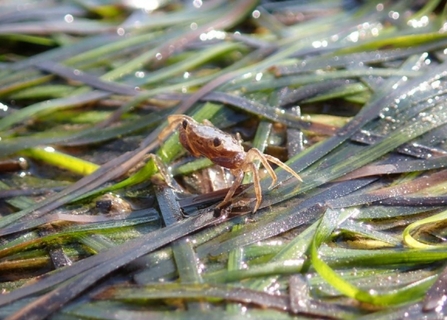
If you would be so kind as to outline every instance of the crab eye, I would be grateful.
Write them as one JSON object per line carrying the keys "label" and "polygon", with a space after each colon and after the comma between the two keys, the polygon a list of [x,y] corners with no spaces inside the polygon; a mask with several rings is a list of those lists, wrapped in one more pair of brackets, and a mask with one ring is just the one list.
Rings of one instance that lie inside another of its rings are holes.
{"label": "crab eye", "polygon": [[183,120],[182,123],[183,130],[184,129],[186,129],[188,125],[188,121],[187,120]]}
{"label": "crab eye", "polygon": [[221,145],[222,141],[218,138],[217,137],[213,139],[213,143],[214,147],[219,147],[217,146]]}

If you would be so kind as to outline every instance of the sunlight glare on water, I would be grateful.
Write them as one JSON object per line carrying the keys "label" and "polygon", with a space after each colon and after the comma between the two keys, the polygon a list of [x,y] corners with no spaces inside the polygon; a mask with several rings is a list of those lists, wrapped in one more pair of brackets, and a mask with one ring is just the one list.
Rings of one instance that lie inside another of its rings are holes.
{"label": "sunlight glare on water", "polygon": [[422,16],[421,18],[417,19],[412,19],[407,22],[408,25],[414,28],[420,28],[425,27],[427,26],[429,22],[429,18],[426,16]]}
{"label": "sunlight glare on water", "polygon": [[124,2],[127,6],[142,9],[148,11],[152,11],[158,9],[160,6],[162,1],[156,0],[125,0]]}
{"label": "sunlight glare on water", "polygon": [[70,14],[66,14],[64,17],[64,21],[68,23],[72,23],[74,21],[74,17]]}
{"label": "sunlight glare on water", "polygon": [[206,33],[202,33],[199,37],[201,41],[207,41],[217,39],[221,40],[225,39],[226,35],[226,33],[222,31],[210,30],[212,31],[210,31]]}

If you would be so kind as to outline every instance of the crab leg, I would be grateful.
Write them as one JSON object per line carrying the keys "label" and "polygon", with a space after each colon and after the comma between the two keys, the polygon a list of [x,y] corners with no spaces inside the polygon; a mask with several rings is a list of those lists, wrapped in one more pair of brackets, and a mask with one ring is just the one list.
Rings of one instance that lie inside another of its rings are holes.
{"label": "crab leg", "polygon": [[[267,160],[268,158],[256,148],[251,148],[247,153],[246,163],[250,163],[255,159],[259,159],[272,178],[272,183],[270,187],[271,188],[276,184],[277,180],[277,176],[276,174],[270,165]],[[257,170],[258,169],[254,170],[253,171],[253,172]]]}
{"label": "crab leg", "polygon": [[233,184],[226,195],[224,199],[217,207],[219,208],[223,206],[224,204],[228,203],[236,191],[237,189],[241,184],[242,180],[244,176],[244,171],[242,170],[232,170],[232,172],[236,177],[235,182],[234,180]]}
{"label": "crab leg", "polygon": [[275,157],[271,156],[272,155],[263,154],[264,157],[269,161],[276,164],[277,165],[283,169],[290,173],[297,179],[302,182],[303,181],[301,177],[291,168],[287,165]]}
{"label": "crab leg", "polygon": [[260,206],[262,201],[262,191],[260,183],[260,179],[259,177],[258,170],[253,162],[247,163],[247,165],[249,168],[253,175],[253,182],[255,190],[256,199],[256,203],[253,212],[256,212]]}

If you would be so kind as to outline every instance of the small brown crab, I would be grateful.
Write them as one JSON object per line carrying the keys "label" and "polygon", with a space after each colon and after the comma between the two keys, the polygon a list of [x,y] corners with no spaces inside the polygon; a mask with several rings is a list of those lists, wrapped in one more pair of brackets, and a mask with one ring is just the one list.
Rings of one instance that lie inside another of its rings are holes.
{"label": "small brown crab", "polygon": [[217,206],[220,207],[229,202],[237,189],[241,184],[245,172],[251,171],[253,175],[253,183],[255,188],[256,202],[253,212],[256,212],[260,205],[262,200],[262,193],[258,169],[252,161],[259,159],[272,178],[271,188],[277,183],[277,177],[269,162],[274,163],[290,173],[300,181],[303,181],[295,171],[275,157],[261,153],[258,149],[253,148],[246,152],[240,142],[232,136],[213,126],[211,122],[206,119],[202,125],[189,116],[177,114],[168,116],[169,125],[159,134],[159,140],[164,140],[170,133],[179,128],[179,140],[183,147],[196,157],[200,156],[204,156],[210,159],[213,163],[229,169],[236,177],[235,181],[222,202]]}

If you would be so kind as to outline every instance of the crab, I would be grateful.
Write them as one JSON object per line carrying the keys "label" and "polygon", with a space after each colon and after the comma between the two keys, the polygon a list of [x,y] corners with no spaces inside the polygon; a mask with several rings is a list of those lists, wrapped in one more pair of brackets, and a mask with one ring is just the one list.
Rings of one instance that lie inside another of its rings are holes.
{"label": "crab", "polygon": [[277,182],[277,175],[269,163],[274,163],[291,174],[300,181],[302,181],[301,177],[291,168],[275,157],[267,154],[263,154],[259,149],[252,148],[246,152],[238,139],[227,133],[222,131],[214,126],[210,121],[206,120],[202,125],[189,116],[178,114],[168,116],[168,126],[159,134],[158,138],[161,142],[170,134],[178,129],[179,131],[179,140],[183,147],[195,157],[203,156],[208,158],[214,163],[230,170],[235,177],[235,181],[231,187],[223,200],[217,207],[222,207],[229,202],[240,185],[246,172],[252,172],[256,198],[255,206],[253,212],[258,210],[262,201],[262,192],[258,170],[253,160],[259,160],[272,178],[272,182],[269,189],[273,188]]}

